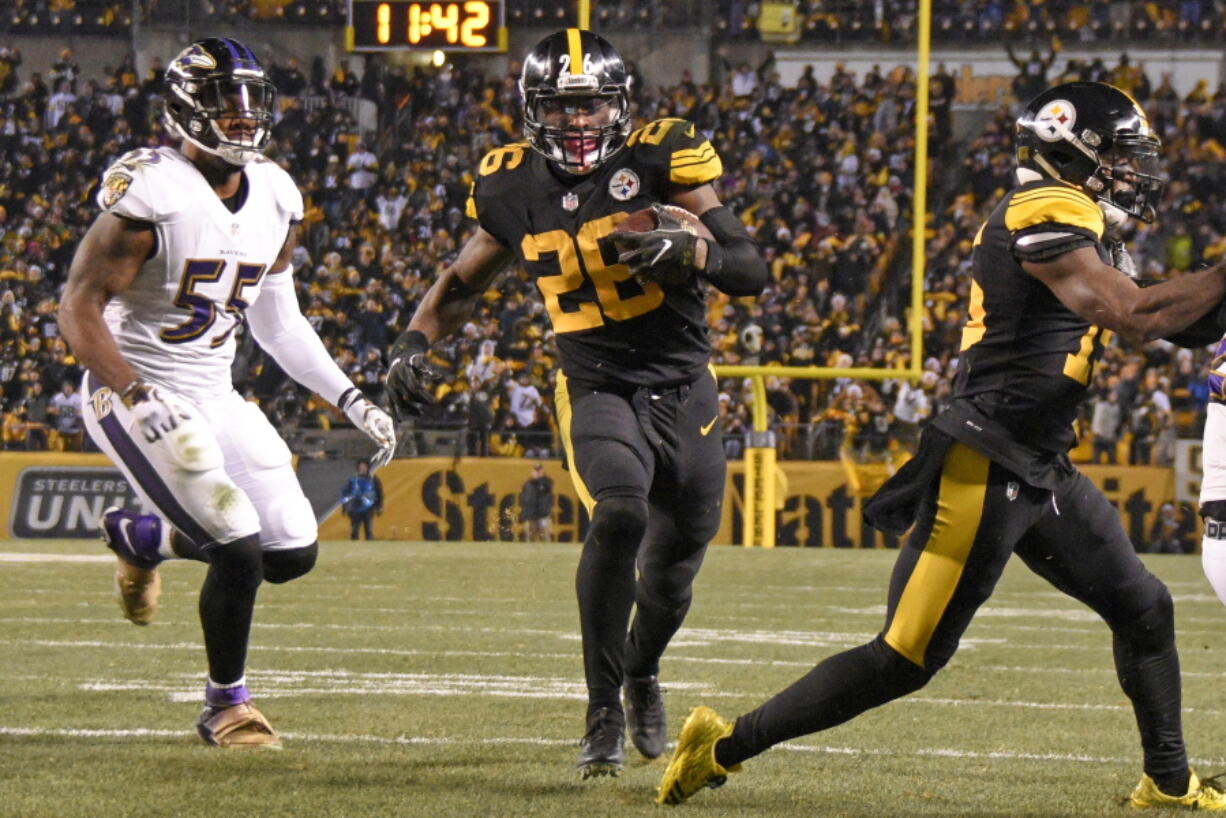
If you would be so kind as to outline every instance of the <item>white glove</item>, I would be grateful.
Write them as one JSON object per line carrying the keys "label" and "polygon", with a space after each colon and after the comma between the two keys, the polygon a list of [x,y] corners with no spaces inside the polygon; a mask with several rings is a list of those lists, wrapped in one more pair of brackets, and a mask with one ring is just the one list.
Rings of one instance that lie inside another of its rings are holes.
{"label": "white glove", "polygon": [[393,457],[396,445],[395,426],[390,416],[364,396],[361,392],[354,388],[341,397],[340,407],[352,423],[370,437],[379,448],[370,462],[372,472],[387,464]]}
{"label": "white glove", "polygon": [[205,471],[222,466],[223,457],[215,438],[204,419],[195,408],[173,393],[141,382],[123,400],[130,410],[133,422],[148,443],[158,445],[182,468],[189,471]]}

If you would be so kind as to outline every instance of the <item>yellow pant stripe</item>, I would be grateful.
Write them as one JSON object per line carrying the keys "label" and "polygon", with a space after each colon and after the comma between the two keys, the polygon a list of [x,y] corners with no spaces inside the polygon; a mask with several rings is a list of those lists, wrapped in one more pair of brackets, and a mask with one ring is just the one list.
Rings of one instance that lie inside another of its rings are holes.
{"label": "yellow pant stripe", "polygon": [[935,521],[923,550],[906,584],[885,637],[886,643],[914,664],[922,667],[929,642],[957,587],[979,528],[987,486],[990,462],[984,455],[962,443],[954,443],[946,455],[939,488]]}
{"label": "yellow pant stripe", "polygon": [[584,505],[590,517],[594,512],[595,501],[581,478],[574,454],[571,432],[572,409],[566,376],[559,371],[554,392],[554,400],[560,431],[572,481],[580,500]]}

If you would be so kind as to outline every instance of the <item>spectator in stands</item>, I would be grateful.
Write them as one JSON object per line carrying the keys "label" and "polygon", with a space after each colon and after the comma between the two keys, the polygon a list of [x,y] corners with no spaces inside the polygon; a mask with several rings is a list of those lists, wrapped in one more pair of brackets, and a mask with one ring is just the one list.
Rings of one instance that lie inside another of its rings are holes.
{"label": "spectator in stands", "polygon": [[1091,428],[1093,453],[1091,459],[1091,463],[1100,463],[1105,455],[1107,464],[1116,464],[1118,437],[1122,418],[1117,391],[1110,389],[1105,395],[1099,395],[1094,398],[1093,403]]}
{"label": "spectator in stands", "polygon": [[51,400],[48,414],[54,418],[60,451],[82,451],[84,432],[82,417],[82,404],[80,395],[76,389],[74,380],[64,379],[60,390]]}
{"label": "spectator in stands", "polygon": [[1018,69],[1019,73],[1013,84],[1013,91],[1019,103],[1023,104],[1044,90],[1048,85],[1047,74],[1054,60],[1056,51],[1054,44],[1049,44],[1047,55],[1043,55],[1038,47],[1032,48],[1029,56],[1023,60],[1014,53],[1012,42],[1006,42],[1006,52],[1010,61]]}

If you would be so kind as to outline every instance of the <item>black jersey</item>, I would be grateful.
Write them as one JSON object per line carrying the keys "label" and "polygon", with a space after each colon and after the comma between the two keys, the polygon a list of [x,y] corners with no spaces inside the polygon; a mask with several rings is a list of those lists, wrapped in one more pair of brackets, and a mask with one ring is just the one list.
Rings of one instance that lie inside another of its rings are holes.
{"label": "black jersey", "polygon": [[1111,258],[1102,243],[1105,222],[1100,208],[1079,189],[1051,179],[1026,183],[1007,194],[980,229],[974,241],[972,278],[967,322],[963,330],[953,406],[938,419],[939,426],[957,438],[1005,461],[1026,476],[1027,464],[1067,450],[1075,444],[1073,422],[1091,379],[1094,364],[1112,335],[1069,310],[1044,283],[1021,268],[1021,261],[1045,261],[1081,246],[1096,246],[1105,262]]}
{"label": "black jersey", "polygon": [[636,279],[619,263],[609,236],[627,214],[719,177],[723,168],[714,148],[691,122],[663,118],[631,133],[625,149],[589,175],[573,178],[550,167],[549,161],[522,142],[495,149],[483,156],[466,212],[501,243],[514,250],[542,296],[556,336],[563,372],[571,379],[593,385],[667,386],[693,380],[709,363],[710,354],[703,288],[696,278],[685,286],[669,287]]}

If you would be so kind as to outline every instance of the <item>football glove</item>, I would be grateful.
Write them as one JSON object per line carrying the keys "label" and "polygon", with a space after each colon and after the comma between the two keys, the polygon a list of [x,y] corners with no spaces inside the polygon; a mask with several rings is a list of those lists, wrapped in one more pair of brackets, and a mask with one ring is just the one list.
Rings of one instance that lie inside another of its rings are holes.
{"label": "football glove", "polygon": [[393,415],[398,420],[420,415],[425,406],[433,402],[432,384],[442,378],[442,373],[425,359],[430,345],[424,334],[414,330],[407,330],[396,339],[389,351],[390,362],[386,379],[387,394]]}
{"label": "football glove", "polygon": [[372,471],[386,465],[393,457],[396,445],[395,426],[390,416],[362,394],[356,387],[352,387],[340,398],[340,407],[352,423],[374,441],[378,450],[369,463]]}
{"label": "football glove", "polygon": [[207,422],[194,407],[172,392],[138,381],[124,390],[120,399],[130,410],[133,423],[145,440],[177,466],[189,472],[200,472],[222,467],[224,463],[224,456],[216,439]]}
{"label": "football glove", "polygon": [[121,399],[124,404],[131,412],[132,417],[145,440],[150,443],[155,443],[178,428],[183,423],[192,419],[193,415],[190,408],[178,397],[138,379],[124,390]]}
{"label": "football glove", "polygon": [[699,237],[685,229],[680,221],[658,204],[652,206],[657,215],[657,227],[653,231],[616,233],[611,237],[619,253],[618,262],[627,266],[633,275],[644,281],[653,281],[666,286],[679,286],[689,283],[696,273],[695,260]]}

